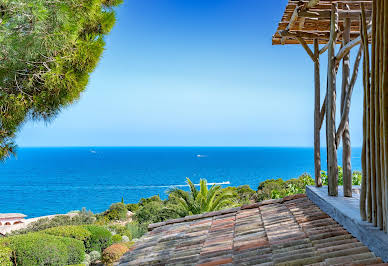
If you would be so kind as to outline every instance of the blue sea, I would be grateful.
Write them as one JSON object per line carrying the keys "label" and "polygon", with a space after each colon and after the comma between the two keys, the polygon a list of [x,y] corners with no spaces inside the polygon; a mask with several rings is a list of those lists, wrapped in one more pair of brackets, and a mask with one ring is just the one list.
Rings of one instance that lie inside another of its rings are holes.
{"label": "blue sea", "polygon": [[[288,179],[297,177],[305,172],[313,174],[313,148],[217,147],[99,147],[87,148],[82,148],[19,148],[17,158],[12,158],[0,164],[0,213],[11,212],[20,212],[26,214],[30,218],[49,214],[66,213],[72,210],[78,210],[84,207],[94,212],[101,212],[107,209],[111,203],[120,201],[124,198],[125,203],[137,203],[141,197],[148,197],[159,194],[161,198],[166,198],[166,190],[172,186],[180,186],[185,189],[186,176],[196,183],[202,178],[206,179],[211,183],[223,183],[230,182],[231,187],[246,184],[256,190],[259,183],[270,178],[279,178]],[[361,148],[352,148],[352,164],[354,170],[361,170]],[[326,170],[326,150],[322,148],[322,168]],[[341,150],[338,156],[341,165]]]}

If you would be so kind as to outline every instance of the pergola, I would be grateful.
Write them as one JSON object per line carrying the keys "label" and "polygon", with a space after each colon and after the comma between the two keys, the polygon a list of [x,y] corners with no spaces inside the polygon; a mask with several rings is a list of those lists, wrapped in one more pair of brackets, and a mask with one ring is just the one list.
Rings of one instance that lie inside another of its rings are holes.
{"label": "pergola", "polygon": [[[320,130],[326,115],[326,122],[327,157],[328,171],[329,195],[338,196],[338,188],[337,184],[338,176],[337,151],[342,138],[343,141],[344,196],[352,196],[351,181],[351,152],[349,132],[349,121],[348,117],[352,92],[357,77],[362,51],[361,45],[354,65],[353,73],[350,78],[350,62],[349,53],[351,49],[361,43],[361,5],[364,6],[366,18],[370,21],[372,5],[372,0],[341,0],[325,1],[313,0],[307,1],[289,0],[288,4],[277,30],[272,39],[272,45],[301,44],[314,63],[315,96],[314,103],[314,146],[315,180],[316,186],[321,186]],[[325,98],[321,107],[320,90],[320,55],[328,51],[327,89]],[[342,61],[341,109],[341,118],[338,130],[335,125],[336,119],[335,115],[336,105],[336,77],[339,65]],[[335,53],[336,44],[340,44],[341,48]],[[313,43],[313,50],[308,46]],[[319,47],[320,43],[324,46]]]}
{"label": "pergola", "polygon": [[[357,78],[360,61],[363,54],[364,113],[363,122],[363,147],[362,156],[363,178],[360,201],[360,211],[362,219],[371,222],[383,229],[387,230],[388,216],[388,149],[388,100],[388,85],[387,65],[388,45],[387,39],[388,31],[387,0],[289,0],[282,18],[272,39],[272,45],[301,44],[314,63],[314,142],[315,186],[322,186],[321,175],[320,138],[320,132],[323,122],[326,118],[328,192],[329,196],[338,196],[338,173],[337,152],[342,139],[343,151],[342,157],[343,165],[343,184],[344,196],[352,197],[351,148],[349,126],[349,114],[352,92]],[[321,106],[320,57],[327,51],[328,57],[326,94]],[[340,63],[342,66],[341,98],[339,106],[341,115],[338,128],[336,126],[336,112],[337,74]],[[352,74],[350,68],[350,49],[359,46],[353,67]],[[372,57],[369,56],[369,43],[371,43]]]}

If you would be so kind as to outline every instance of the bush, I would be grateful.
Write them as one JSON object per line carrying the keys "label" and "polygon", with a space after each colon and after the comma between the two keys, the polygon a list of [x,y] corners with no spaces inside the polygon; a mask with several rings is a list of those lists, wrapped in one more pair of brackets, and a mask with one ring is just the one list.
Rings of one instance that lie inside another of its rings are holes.
{"label": "bush", "polygon": [[13,252],[13,259],[17,265],[26,265],[30,266],[41,265],[65,265],[79,263],[83,260],[84,254],[84,247],[81,241],[74,239],[61,237],[40,233],[31,233],[27,234],[9,237],[3,240],[4,244],[9,246]]}
{"label": "bush", "polygon": [[252,190],[249,185],[241,185],[243,186],[233,187],[228,187],[224,188],[224,190],[228,190],[232,192],[235,196],[236,203],[239,205],[248,204],[254,202],[256,198],[256,191]]}
{"label": "bush", "polygon": [[126,207],[128,211],[135,212],[139,209],[139,204],[126,204]]}
{"label": "bush", "polygon": [[117,203],[113,203],[104,215],[109,221],[126,220],[127,216],[127,211],[128,211],[125,204],[121,202]]}
{"label": "bush", "polygon": [[136,222],[132,222],[127,224],[126,227],[131,233],[132,239],[136,238],[140,238],[143,235],[148,231],[147,229],[147,225],[145,224],[140,224]]}
{"label": "bush", "polygon": [[95,250],[100,252],[104,249],[112,244],[112,235],[108,230],[103,227],[95,225],[85,225],[84,228],[88,230],[91,234],[90,238],[86,241],[85,245],[87,253],[88,252]]}
{"label": "bush", "polygon": [[96,251],[93,251],[89,253],[90,258],[90,262],[95,263],[93,262],[97,262],[96,261],[101,259],[101,255],[100,252]]}
{"label": "bush", "polygon": [[120,225],[110,225],[106,227],[108,228],[108,230],[112,232],[114,236],[116,234],[123,236],[124,235],[131,237],[131,233],[127,228],[126,226]]}
{"label": "bush", "polygon": [[85,254],[85,257],[82,263],[83,264],[87,266],[91,263],[91,256],[89,254]]}
{"label": "bush", "polygon": [[169,208],[164,205],[163,202],[156,201],[152,201],[139,208],[139,210],[134,214],[133,218],[140,224],[148,224],[153,223],[160,222],[171,219],[180,217],[178,213],[176,212],[176,208],[169,207]]}
{"label": "bush", "polygon": [[66,246],[67,247],[68,259],[67,263],[70,264],[77,264],[84,261],[85,257],[85,248],[84,243],[83,241],[72,238],[66,237],[61,237],[60,239]]}
{"label": "bush", "polygon": [[122,237],[122,242],[125,243],[129,242],[130,240],[130,238],[128,236],[124,235]]}
{"label": "bush", "polygon": [[129,250],[127,246],[122,244],[113,244],[104,250],[102,254],[102,262],[108,265],[113,265],[113,263],[117,261]]}
{"label": "bush", "polygon": [[114,243],[118,243],[122,242],[122,236],[118,234],[114,235],[112,237],[112,242]]}
{"label": "bush", "polygon": [[68,237],[80,240],[85,242],[90,238],[91,234],[89,231],[81,226],[58,226],[60,227],[55,227],[47,229],[41,232],[48,234],[65,237]]}
{"label": "bush", "polygon": [[265,181],[260,183],[258,187],[257,196],[258,201],[262,201],[262,200],[282,198],[286,196],[297,194],[304,193],[307,185],[313,185],[314,181],[311,176],[307,174],[302,174],[299,178],[295,179],[291,179],[287,181],[283,181],[282,179],[269,179]]}
{"label": "bush", "polygon": [[11,261],[12,251],[10,248],[3,245],[0,245],[0,265],[5,266],[11,266],[13,265]]}
{"label": "bush", "polygon": [[[353,171],[352,176],[352,185],[361,185],[362,173],[359,171]],[[343,168],[340,166],[338,166],[338,185],[343,185]],[[328,185],[328,181],[327,172],[325,171],[321,171],[321,177],[323,185]]]}
{"label": "bush", "polygon": [[77,214],[72,217],[68,215],[59,215],[52,218],[43,218],[36,221],[28,225],[27,228],[15,231],[11,234],[25,234],[31,232],[35,232],[44,230],[49,228],[68,225],[77,225],[90,224],[94,223],[96,219],[92,212],[91,212],[84,209]]}

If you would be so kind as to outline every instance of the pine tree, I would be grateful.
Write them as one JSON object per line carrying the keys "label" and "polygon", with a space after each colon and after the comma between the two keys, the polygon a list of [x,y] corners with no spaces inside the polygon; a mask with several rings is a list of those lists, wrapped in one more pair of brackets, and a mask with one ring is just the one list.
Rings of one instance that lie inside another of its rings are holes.
{"label": "pine tree", "polygon": [[89,75],[95,68],[104,49],[104,36],[110,32],[115,22],[115,14],[113,7],[121,4],[123,0],[0,0],[0,160],[16,152],[14,138],[23,123],[32,120],[41,120],[50,121],[59,113],[61,109],[77,100],[85,89],[89,79]]}

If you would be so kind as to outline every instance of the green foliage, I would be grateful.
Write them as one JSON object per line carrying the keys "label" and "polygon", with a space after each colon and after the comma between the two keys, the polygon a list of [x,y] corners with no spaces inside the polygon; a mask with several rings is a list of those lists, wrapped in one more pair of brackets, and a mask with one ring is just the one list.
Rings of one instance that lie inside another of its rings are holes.
{"label": "green foliage", "polygon": [[43,231],[42,232],[47,234],[59,236],[72,238],[80,240],[85,242],[86,240],[90,238],[91,234],[90,232],[81,226],[58,226],[60,227],[55,227],[47,229]]}
{"label": "green foliage", "polygon": [[139,238],[147,232],[147,224],[140,224],[137,222],[131,222],[126,225],[126,227],[131,233],[131,235],[132,239],[136,239]]}
{"label": "green foliage", "polygon": [[283,197],[295,194],[305,193],[305,189],[307,185],[313,185],[314,181],[309,174],[304,174],[296,179],[292,179],[285,181],[281,179],[269,179],[264,181],[259,184],[257,192],[257,200],[260,201],[270,199],[284,198]]}
{"label": "green foliage", "polygon": [[139,205],[142,206],[144,206],[150,203],[155,202],[160,203],[164,202],[160,199],[159,195],[154,195],[156,196],[153,196],[149,198],[141,198],[140,202],[139,200]]}
{"label": "green foliage", "polygon": [[24,234],[30,232],[35,232],[44,230],[49,228],[61,226],[74,225],[92,224],[96,219],[91,211],[82,210],[72,217],[68,215],[59,215],[52,218],[43,218],[39,220],[28,225],[27,228],[23,229],[13,232],[13,234]]}
{"label": "green foliage", "polygon": [[125,204],[121,202],[117,203],[113,203],[103,216],[106,216],[109,221],[113,221],[124,220],[127,218],[127,209]]}
{"label": "green foliage", "polygon": [[119,225],[115,224],[113,225],[109,225],[107,226],[108,230],[112,232],[114,234],[122,236],[126,236],[130,238],[131,240],[131,231],[127,229],[127,227],[123,225]]}
{"label": "green foliage", "polygon": [[102,262],[106,265],[113,265],[113,263],[117,261],[129,250],[127,246],[123,244],[113,244],[104,250],[102,254]]}
{"label": "green foliage", "polygon": [[[353,171],[352,176],[352,184],[355,185],[361,185],[362,173],[359,171]],[[338,166],[338,185],[343,185],[343,168],[340,166]],[[323,185],[328,185],[328,181],[327,172],[325,171],[321,171],[321,177]]]}
{"label": "green foliage", "polygon": [[[218,185],[212,185],[209,190],[206,179],[200,179],[200,190],[198,190],[188,177],[187,182],[190,188],[190,192],[185,191],[177,188],[171,189],[169,192],[169,197],[172,202],[176,202],[178,208],[173,209],[178,212],[180,216],[197,214],[219,210],[228,207],[236,206],[236,202],[234,200],[234,193],[228,190],[224,190]],[[183,209],[183,212],[178,211]]]}
{"label": "green foliage", "polygon": [[149,203],[145,204],[137,210],[133,216],[134,220],[141,224],[147,224],[159,222],[164,221],[169,219],[178,218],[179,216],[176,211],[176,210],[167,206],[161,201],[150,201]]}
{"label": "green foliage", "polygon": [[11,261],[12,251],[9,247],[7,247],[2,244],[0,244],[0,265],[5,266],[11,266],[13,265]]}
{"label": "green foliage", "polygon": [[97,251],[93,251],[89,253],[90,258],[90,262],[92,262],[92,263],[98,260],[100,260],[101,256],[101,253]]}
{"label": "green foliage", "polygon": [[256,198],[256,191],[252,190],[249,185],[241,185],[243,186],[233,187],[228,187],[224,188],[224,190],[229,191],[234,195],[237,205],[249,204],[250,203],[254,202]]}
{"label": "green foliage", "polygon": [[104,49],[105,43],[103,39],[105,35],[109,33],[115,22],[115,15],[112,7],[120,4],[123,0],[96,0],[90,1],[78,0],[45,1],[41,0],[2,0],[1,4],[0,21],[0,107],[0,159],[15,154],[15,147],[14,138],[21,125],[28,120],[44,119],[46,121],[52,120],[63,108],[77,100],[87,85],[90,73],[94,70]]}
{"label": "green foliage", "polygon": [[55,236],[41,233],[30,233],[28,234],[13,236],[4,239],[1,241],[13,251],[13,256],[12,260],[16,262],[17,265],[27,265],[31,266],[40,265],[63,265],[79,263],[84,259],[85,250],[82,242],[75,239]]}
{"label": "green foliage", "polygon": [[67,248],[68,258],[67,263],[70,264],[76,264],[80,263],[84,260],[85,256],[85,249],[84,242],[81,241],[73,238],[65,237],[61,237],[60,239],[62,243],[64,243]]}
{"label": "green foliage", "polygon": [[86,250],[88,252],[95,250],[100,252],[107,247],[112,244],[112,235],[108,230],[101,226],[93,225],[85,225],[84,228],[88,230],[91,234],[90,238],[89,238],[85,244]]}
{"label": "green foliage", "polygon": [[122,242],[122,236],[117,234],[115,235],[113,235],[112,238],[112,242],[114,243],[118,243]]}
{"label": "green foliage", "polygon": [[139,208],[140,207],[139,204],[126,204],[126,206],[127,210],[132,212],[136,212]]}

